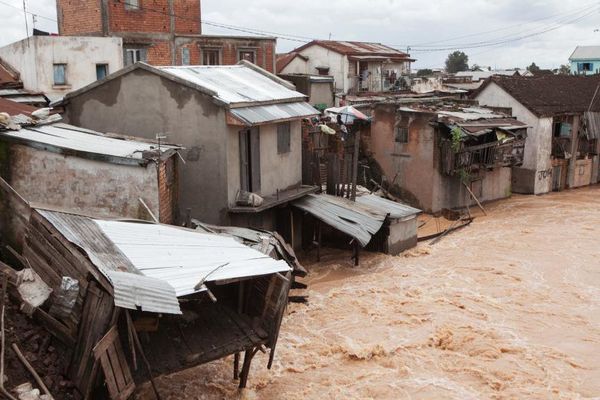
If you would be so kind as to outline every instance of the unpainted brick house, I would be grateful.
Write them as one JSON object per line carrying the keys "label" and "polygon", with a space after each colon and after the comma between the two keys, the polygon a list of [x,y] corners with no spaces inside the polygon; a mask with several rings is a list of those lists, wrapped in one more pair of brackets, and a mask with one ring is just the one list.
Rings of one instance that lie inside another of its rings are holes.
{"label": "unpainted brick house", "polygon": [[121,37],[123,41],[124,65],[130,65],[138,61],[143,61],[153,65],[232,65],[242,60],[250,61],[270,72],[275,72],[275,58],[276,38],[270,37],[224,36],[202,35],[200,0],[62,0],[57,0],[59,34],[67,36],[80,35]]}

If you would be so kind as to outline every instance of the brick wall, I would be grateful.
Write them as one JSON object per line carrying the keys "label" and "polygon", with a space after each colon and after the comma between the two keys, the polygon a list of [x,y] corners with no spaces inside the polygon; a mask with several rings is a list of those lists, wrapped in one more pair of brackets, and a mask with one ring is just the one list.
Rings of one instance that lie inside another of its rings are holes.
{"label": "brick wall", "polygon": [[275,40],[268,39],[231,38],[223,37],[206,37],[195,39],[183,45],[178,46],[177,64],[181,64],[181,48],[186,47],[190,48],[191,64],[199,65],[202,63],[201,52],[201,48],[216,48],[220,50],[221,54],[221,61],[223,65],[235,65],[239,60],[238,55],[240,50],[251,50],[255,51],[255,64],[270,72],[274,72]]}
{"label": "brick wall", "polygon": [[140,8],[136,10],[127,9],[125,5],[125,0],[118,2],[109,1],[109,19],[110,23],[109,30],[112,32],[133,32],[156,33],[170,33],[169,0],[139,0]]}
{"label": "brick wall", "polygon": [[59,22],[58,26],[60,35],[102,35],[102,20],[100,4],[102,0],[57,0],[57,13]]}
{"label": "brick wall", "polygon": [[175,155],[164,161],[160,162],[158,170],[159,198],[159,222],[167,224],[173,224],[177,222],[178,196],[178,179],[177,156]]}
{"label": "brick wall", "polygon": [[201,34],[201,25],[200,21],[201,15],[200,4],[200,0],[174,0],[174,14],[180,16],[185,16],[185,18],[175,18],[175,34]]}
{"label": "brick wall", "polygon": [[171,54],[171,41],[164,41],[155,41],[152,45],[147,48],[147,62],[152,65],[159,65],[157,66],[166,65],[172,65]]}

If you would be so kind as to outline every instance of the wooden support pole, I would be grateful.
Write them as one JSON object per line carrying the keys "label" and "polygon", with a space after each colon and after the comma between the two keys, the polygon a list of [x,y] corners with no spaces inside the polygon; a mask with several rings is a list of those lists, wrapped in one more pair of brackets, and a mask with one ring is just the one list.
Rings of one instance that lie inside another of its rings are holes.
{"label": "wooden support pole", "polygon": [[246,387],[252,359],[258,350],[259,348],[255,348],[249,347],[245,352],[243,365],[241,373],[240,378],[239,388],[242,389]]}
{"label": "wooden support pole", "polygon": [[354,144],[353,165],[352,166],[352,191],[351,198],[354,202],[356,199],[358,167],[358,163],[360,144],[360,128],[354,128],[355,131],[354,136],[355,143]]}
{"label": "wooden support pole", "polygon": [[478,206],[487,217],[487,213],[486,211],[479,201],[475,195],[469,187],[464,181],[463,184],[472,197],[475,201]]}
{"label": "wooden support pole", "polygon": [[320,220],[318,220],[317,223],[317,260],[319,263],[321,259],[320,256],[321,252],[322,236],[322,224]]}
{"label": "wooden support pole", "polygon": [[4,364],[5,342],[4,322],[5,310],[5,303],[6,291],[8,283],[8,275],[2,273],[2,288],[0,302],[0,366],[0,393],[4,396],[10,400],[18,400],[13,396],[5,389],[4,384]]}
{"label": "wooden support pole", "polygon": [[146,367],[149,377],[155,396],[157,400],[161,400],[161,398],[155,383],[151,369],[151,367],[146,357],[142,347],[131,317],[129,311],[125,311],[126,316],[128,328],[130,330],[141,357]]}
{"label": "wooden support pole", "polygon": [[240,358],[240,354],[239,352],[234,354],[234,373],[233,378],[234,380],[238,380],[239,378],[239,366]]}
{"label": "wooden support pole", "polygon": [[53,398],[50,392],[40,377],[22,353],[16,343],[12,343],[12,348],[15,353],[19,359],[29,372],[31,373],[40,389],[47,395],[52,399]]}

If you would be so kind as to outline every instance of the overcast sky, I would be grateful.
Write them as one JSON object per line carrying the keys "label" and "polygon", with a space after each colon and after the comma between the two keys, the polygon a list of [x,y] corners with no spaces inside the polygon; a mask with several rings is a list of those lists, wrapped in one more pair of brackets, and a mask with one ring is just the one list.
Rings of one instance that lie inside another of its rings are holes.
{"label": "overcast sky", "polygon": [[[533,62],[545,68],[551,68],[566,63],[575,46],[600,44],[600,13],[600,3],[581,0],[443,0],[429,1],[407,0],[299,0],[295,1],[269,0],[203,0],[202,7],[203,21],[309,38],[347,40],[379,42],[405,49],[411,45],[411,55],[417,59],[416,68],[442,67],[447,54],[453,49],[464,50],[469,56],[469,63],[501,68],[524,67]],[[0,0],[0,46],[26,37],[25,22],[21,9],[23,0]],[[56,22],[44,18],[56,19],[55,0],[27,0],[29,10],[39,15],[35,26],[41,29],[56,32]],[[204,24],[203,33],[239,35],[243,33]],[[278,39],[278,52],[286,52],[302,44],[296,41]],[[28,17],[30,32],[32,27],[32,15]]]}

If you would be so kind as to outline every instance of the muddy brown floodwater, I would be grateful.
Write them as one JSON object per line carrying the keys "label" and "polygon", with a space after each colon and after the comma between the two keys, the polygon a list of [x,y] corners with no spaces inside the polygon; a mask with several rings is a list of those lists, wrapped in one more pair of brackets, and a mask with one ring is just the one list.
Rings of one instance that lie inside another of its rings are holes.
{"label": "muddy brown floodwater", "polygon": [[539,196],[519,196],[488,206],[488,217],[477,217],[470,226],[448,236],[434,246],[421,245],[407,254],[396,257],[365,253],[358,268],[351,267],[348,253],[331,251],[317,264],[309,265],[309,306],[292,304],[283,322],[275,363],[271,371],[266,370],[267,356],[259,353],[254,360],[247,390],[240,392],[232,380],[232,359],[223,360],[159,379],[159,388],[167,399],[471,399],[535,398],[586,399],[600,397],[600,187]]}

